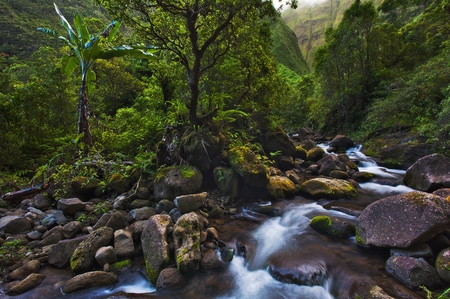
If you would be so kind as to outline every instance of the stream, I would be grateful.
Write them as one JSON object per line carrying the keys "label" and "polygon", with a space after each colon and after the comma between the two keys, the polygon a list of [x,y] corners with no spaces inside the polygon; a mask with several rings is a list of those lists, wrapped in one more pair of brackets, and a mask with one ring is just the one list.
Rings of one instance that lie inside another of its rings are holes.
{"label": "stream", "polygon": [[255,203],[254,205],[272,205],[277,209],[279,216],[271,217],[252,212],[252,205],[242,208],[239,214],[234,217],[228,216],[210,220],[210,225],[216,228],[221,239],[229,246],[235,249],[235,255],[230,263],[222,263],[219,267],[200,270],[182,289],[156,291],[155,287],[148,282],[144,270],[142,258],[137,258],[133,267],[120,275],[120,283],[109,288],[91,289],[64,295],[57,291],[67,273],[61,270],[49,269],[49,274],[54,280],[46,279],[39,288],[13,298],[65,298],[69,299],[88,298],[204,298],[227,299],[236,298],[245,299],[262,298],[266,299],[285,298],[310,299],[347,298],[356,298],[355,293],[375,285],[380,286],[386,293],[395,298],[425,298],[423,293],[413,292],[389,275],[384,269],[384,265],[390,254],[389,249],[370,247],[364,247],[357,245],[354,237],[346,240],[320,233],[309,227],[310,220],[316,215],[327,215],[355,222],[358,214],[371,202],[387,196],[408,192],[412,190],[401,183],[405,171],[380,167],[371,159],[363,154],[358,147],[346,151],[350,158],[357,163],[360,170],[374,173],[378,176],[372,182],[360,184],[358,198],[349,200],[321,200],[315,201],[299,196],[291,200],[282,200],[269,203]]}

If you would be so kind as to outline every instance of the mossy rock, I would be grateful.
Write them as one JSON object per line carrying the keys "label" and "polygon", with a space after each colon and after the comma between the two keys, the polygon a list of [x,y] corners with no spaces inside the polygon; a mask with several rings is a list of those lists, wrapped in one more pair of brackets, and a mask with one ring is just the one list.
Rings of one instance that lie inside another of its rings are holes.
{"label": "mossy rock", "polygon": [[347,181],[339,179],[319,178],[316,178],[309,180],[302,184],[301,189],[300,187],[301,192],[305,193],[314,198],[325,198],[332,199],[351,198],[355,198],[358,194],[355,188],[352,184]]}
{"label": "mossy rock", "polygon": [[295,184],[288,178],[283,176],[271,176],[269,179],[269,183],[267,186],[268,191],[271,196],[277,199],[290,198],[294,197],[296,190]]}
{"label": "mossy rock", "polygon": [[295,156],[293,157],[298,158],[304,160],[306,160],[307,154],[307,152],[302,146],[298,145],[300,146],[296,146]]}
{"label": "mossy rock", "polygon": [[176,196],[195,193],[199,192],[203,179],[203,175],[197,167],[188,165],[180,165],[178,166],[173,166],[164,168],[159,171],[158,172],[154,181],[154,194],[156,200],[166,199],[173,200]]}
{"label": "mossy rock", "polygon": [[203,131],[191,131],[182,136],[181,140],[182,150],[182,154],[186,161],[190,164],[198,168],[203,172],[208,171],[211,167],[211,162],[213,158],[221,154],[224,146],[224,139],[223,135],[219,134],[214,134],[208,131]]}
{"label": "mossy rock", "polygon": [[320,147],[316,147],[307,151],[307,153],[306,160],[316,162],[323,158],[326,154],[324,150]]}
{"label": "mossy rock", "polygon": [[337,218],[326,216],[316,216],[310,220],[310,226],[319,231],[341,238],[346,239],[350,237],[355,236],[355,226],[347,221]]}
{"label": "mossy rock", "polygon": [[229,161],[232,167],[239,175],[243,177],[245,183],[250,186],[255,187],[266,187],[269,182],[269,177],[268,170],[261,161],[257,158],[256,154],[247,147],[243,146],[231,148],[228,154]]}

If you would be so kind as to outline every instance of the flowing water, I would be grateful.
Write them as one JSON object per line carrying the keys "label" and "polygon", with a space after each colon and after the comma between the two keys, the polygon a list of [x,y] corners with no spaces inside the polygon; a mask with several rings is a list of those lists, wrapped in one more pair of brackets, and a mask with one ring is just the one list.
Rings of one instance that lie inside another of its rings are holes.
{"label": "flowing water", "polygon": [[[360,184],[358,199],[324,200],[314,201],[299,196],[292,200],[277,201],[272,203],[278,211],[279,217],[270,217],[253,212],[250,205],[234,218],[226,217],[209,222],[218,230],[221,238],[231,247],[235,248],[236,255],[230,263],[223,263],[220,267],[199,271],[183,289],[158,291],[147,281],[143,267],[134,267],[121,275],[121,282],[110,288],[92,289],[64,296],[47,294],[46,298],[144,298],[216,298],[221,299],[238,298],[243,299],[263,298],[267,299],[278,298],[318,299],[337,298],[355,298],[355,292],[360,292],[373,285],[378,285],[395,298],[422,298],[419,294],[411,291],[389,276],[384,269],[384,264],[389,256],[389,249],[357,246],[354,238],[345,240],[317,232],[309,227],[310,220],[316,215],[327,215],[343,219],[354,224],[357,216],[365,206],[382,197],[408,192],[413,190],[401,184],[404,171],[382,168],[362,153],[358,147],[347,152],[351,159],[358,163],[360,171],[372,172],[378,176],[374,182]],[[54,283],[53,290],[59,285]],[[29,295],[21,298],[30,298]]]}

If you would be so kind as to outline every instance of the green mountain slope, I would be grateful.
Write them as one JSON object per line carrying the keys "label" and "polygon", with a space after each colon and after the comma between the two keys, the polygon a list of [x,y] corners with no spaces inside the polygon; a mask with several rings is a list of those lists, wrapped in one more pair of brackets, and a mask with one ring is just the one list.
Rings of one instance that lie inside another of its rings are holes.
{"label": "green mountain slope", "polygon": [[298,43],[297,38],[295,34],[280,17],[271,24],[271,30],[273,42],[273,48],[272,50],[278,63],[282,64],[299,75],[302,76],[310,71],[308,66],[300,50]]}

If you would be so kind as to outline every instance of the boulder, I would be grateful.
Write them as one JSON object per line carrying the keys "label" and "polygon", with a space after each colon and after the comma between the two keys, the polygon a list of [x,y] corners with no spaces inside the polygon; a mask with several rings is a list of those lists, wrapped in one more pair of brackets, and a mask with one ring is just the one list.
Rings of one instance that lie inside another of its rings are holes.
{"label": "boulder", "polygon": [[442,187],[450,187],[450,157],[447,157],[441,154],[432,154],[419,159],[411,166],[407,170],[404,176],[403,181],[405,185],[417,190],[431,192]]}
{"label": "boulder", "polygon": [[433,258],[433,252],[430,246],[426,244],[423,243],[421,244],[414,245],[404,249],[402,248],[391,248],[390,252],[391,256],[407,256],[411,257],[428,259]]}
{"label": "boulder", "polygon": [[116,252],[112,246],[107,246],[99,248],[96,252],[95,257],[95,258],[100,267],[102,267],[106,264],[113,264],[118,261],[117,260]]}
{"label": "boulder", "polygon": [[119,211],[115,211],[111,213],[111,216],[107,221],[105,225],[107,227],[109,227],[113,229],[113,231],[114,231],[125,228],[127,225],[127,221],[126,223],[125,217],[123,213]]}
{"label": "boulder", "polygon": [[164,199],[160,201],[159,201],[156,206],[156,212],[159,214],[163,212],[165,212],[169,213],[172,209],[176,208],[175,204],[172,200]]}
{"label": "boulder", "polygon": [[62,211],[65,215],[73,215],[78,212],[83,210],[87,204],[77,198],[68,198],[66,199],[62,199],[58,200],[57,205],[57,209]]}
{"label": "boulder", "polygon": [[278,155],[280,156],[275,156],[274,159],[280,170],[285,171],[292,169],[295,167],[294,160],[291,156],[283,155]]}
{"label": "boulder", "polygon": [[53,201],[50,197],[41,193],[36,195],[35,195],[32,202],[33,206],[34,207],[41,210],[45,211],[46,210],[52,206],[54,202]]}
{"label": "boulder", "polygon": [[204,268],[213,268],[218,266],[219,264],[219,258],[217,255],[215,250],[213,249],[209,249],[204,252],[203,252],[201,260],[201,266]]}
{"label": "boulder", "polygon": [[357,192],[353,185],[347,181],[339,179],[325,178],[316,178],[309,180],[302,184],[300,190],[305,193],[315,198],[325,198],[334,199],[349,198],[353,198],[357,196]]}
{"label": "boulder", "polygon": [[114,174],[108,183],[108,187],[109,187],[119,194],[125,193],[126,192],[131,188],[133,183],[132,178],[132,177],[120,174]]}
{"label": "boulder", "polygon": [[301,160],[306,160],[307,154],[307,152],[303,147],[299,145],[300,146],[296,146],[296,151],[294,157],[294,158],[303,159]]}
{"label": "boulder", "polygon": [[316,164],[320,166],[319,173],[319,174],[325,176],[329,176],[332,171],[337,170],[346,172],[347,168],[346,169],[346,164],[340,160],[337,156],[333,155],[327,155],[320,160],[316,162],[318,163]]}
{"label": "boulder", "polygon": [[134,220],[136,221],[143,220],[147,220],[152,216],[156,214],[156,210],[155,209],[151,207],[145,206],[146,207],[137,208],[130,211],[129,213]]}
{"label": "boulder", "polygon": [[357,219],[356,227],[358,243],[367,244],[382,247],[395,247],[406,248],[415,244],[426,242],[446,230],[450,222],[450,216],[448,209],[450,204],[444,198],[427,193],[418,191],[413,191],[408,193],[387,197],[374,202],[365,208]]}
{"label": "boulder", "polygon": [[193,194],[183,195],[177,196],[174,200],[175,205],[179,209],[182,214],[188,213],[196,210],[200,208],[206,200],[208,193],[206,192],[201,192],[203,193]]}
{"label": "boulder", "polygon": [[271,196],[277,199],[281,199],[290,198],[294,197],[296,190],[295,184],[288,178],[283,176],[272,176],[269,178],[269,182],[267,186],[268,191]]}
{"label": "boulder", "polygon": [[169,235],[173,227],[173,223],[171,217],[165,214],[159,214],[151,217],[147,222],[142,232],[141,239],[142,246],[146,267],[147,275],[151,283],[155,284],[158,278],[159,273],[170,264],[171,256],[170,243],[172,242]]}
{"label": "boulder", "polygon": [[13,215],[9,216],[5,216],[0,219],[0,231],[4,231],[5,233],[14,234],[19,234],[25,232],[30,231],[32,227],[32,223],[31,220],[26,217],[22,217]]}
{"label": "boulder", "polygon": [[446,248],[439,253],[436,259],[435,266],[438,274],[441,279],[447,283],[450,283],[450,248]]}
{"label": "boulder", "polygon": [[323,158],[326,154],[323,148],[319,147],[315,147],[307,151],[307,153],[306,160],[309,161],[316,162]]}
{"label": "boulder", "polygon": [[164,268],[160,273],[157,280],[156,285],[156,289],[159,290],[167,288],[173,289],[182,287],[185,283],[186,281],[184,277],[177,268]]}
{"label": "boulder", "polygon": [[411,289],[415,290],[422,286],[424,286],[430,289],[434,289],[442,283],[436,271],[436,269],[426,262],[424,259],[404,256],[392,256],[387,260],[386,265],[386,271],[395,277]]}
{"label": "boulder", "polygon": [[264,150],[268,154],[278,152],[283,155],[290,156],[294,156],[296,152],[296,148],[295,145],[285,132],[280,129],[280,130],[269,132],[263,135],[260,139],[261,144]]}
{"label": "boulder", "polygon": [[145,207],[150,207],[152,206],[152,202],[150,200],[144,199],[135,199],[130,203],[129,208],[130,210],[137,209]]}
{"label": "boulder", "polygon": [[239,194],[239,176],[232,168],[228,168],[223,166],[219,166],[213,169],[213,174],[214,180],[217,186],[223,195],[229,195],[232,199],[237,197]]}
{"label": "boulder", "polygon": [[91,271],[93,272],[89,272],[77,275],[72,278],[64,283],[61,287],[61,291],[66,294],[74,292],[80,290],[95,287],[106,286],[114,284],[118,282],[117,275],[111,272],[95,271]]}
{"label": "boulder", "polygon": [[114,248],[117,256],[121,256],[128,257],[133,255],[134,253],[134,245],[132,235],[132,233],[126,230],[122,229],[121,229],[114,232]]}
{"label": "boulder", "polygon": [[108,227],[101,227],[93,232],[84,240],[79,244],[73,253],[70,259],[70,266],[72,270],[75,274],[78,274],[86,272],[91,271],[95,263],[95,255],[98,249],[105,246],[109,245],[112,241],[114,236],[114,232],[112,228]]}
{"label": "boulder", "polygon": [[127,193],[123,193],[116,197],[113,201],[113,208],[119,210],[124,210],[128,209],[130,204],[132,201],[134,197],[134,193],[130,192],[125,192]]}
{"label": "boulder", "polygon": [[8,274],[5,278],[6,281],[10,281],[21,280],[25,279],[26,277],[33,273],[39,273],[40,269],[40,262],[37,260],[32,260]]}
{"label": "boulder", "polygon": [[267,168],[263,164],[257,157],[255,153],[248,148],[243,146],[235,147],[229,150],[228,155],[229,160],[232,167],[243,179],[246,184],[252,187],[266,187],[269,181],[269,177]]}
{"label": "boulder", "polygon": [[223,149],[224,141],[223,135],[219,134],[213,134],[206,130],[194,130],[185,133],[182,137],[181,140],[183,156],[188,163],[196,167],[201,171],[204,172],[208,171],[211,167],[212,161],[216,156],[220,155]]}
{"label": "boulder", "polygon": [[62,232],[63,230],[62,226],[55,226],[50,230],[46,231],[42,237],[42,239],[39,243],[38,247],[43,247],[48,245],[55,244],[62,240],[63,236]]}
{"label": "boulder", "polygon": [[198,269],[201,258],[200,236],[201,228],[201,223],[199,217],[193,212],[183,215],[179,218],[173,229],[173,237],[175,248],[175,252],[177,268],[183,273],[190,273],[194,272]]}
{"label": "boulder", "polygon": [[182,165],[178,166],[173,166],[164,168],[159,170],[154,181],[154,193],[156,200],[167,199],[173,200],[176,196],[195,193],[199,191],[203,180],[202,172],[196,167],[187,165]]}
{"label": "boulder", "polygon": [[8,295],[12,296],[21,294],[29,290],[30,290],[38,285],[44,280],[46,276],[42,274],[34,273],[33,273],[29,275],[24,279],[10,288],[6,293]]}
{"label": "boulder", "polygon": [[355,144],[353,140],[348,137],[344,135],[336,135],[332,140],[330,143],[330,146],[334,148],[338,151],[344,151],[350,148],[355,147]]}
{"label": "boulder", "polygon": [[82,230],[83,226],[81,222],[77,221],[73,221],[68,223],[62,227],[62,235],[64,239],[69,239],[74,237]]}
{"label": "boulder", "polygon": [[325,232],[325,233],[345,239],[355,236],[355,226],[347,221],[339,218],[326,216],[316,216],[311,219],[310,224],[311,227],[319,231]]}
{"label": "boulder", "polygon": [[48,263],[55,266],[59,268],[63,268],[68,266],[70,261],[71,256],[80,243],[88,237],[88,235],[84,235],[79,237],[60,241],[56,244],[51,247],[49,251],[48,258]]}

